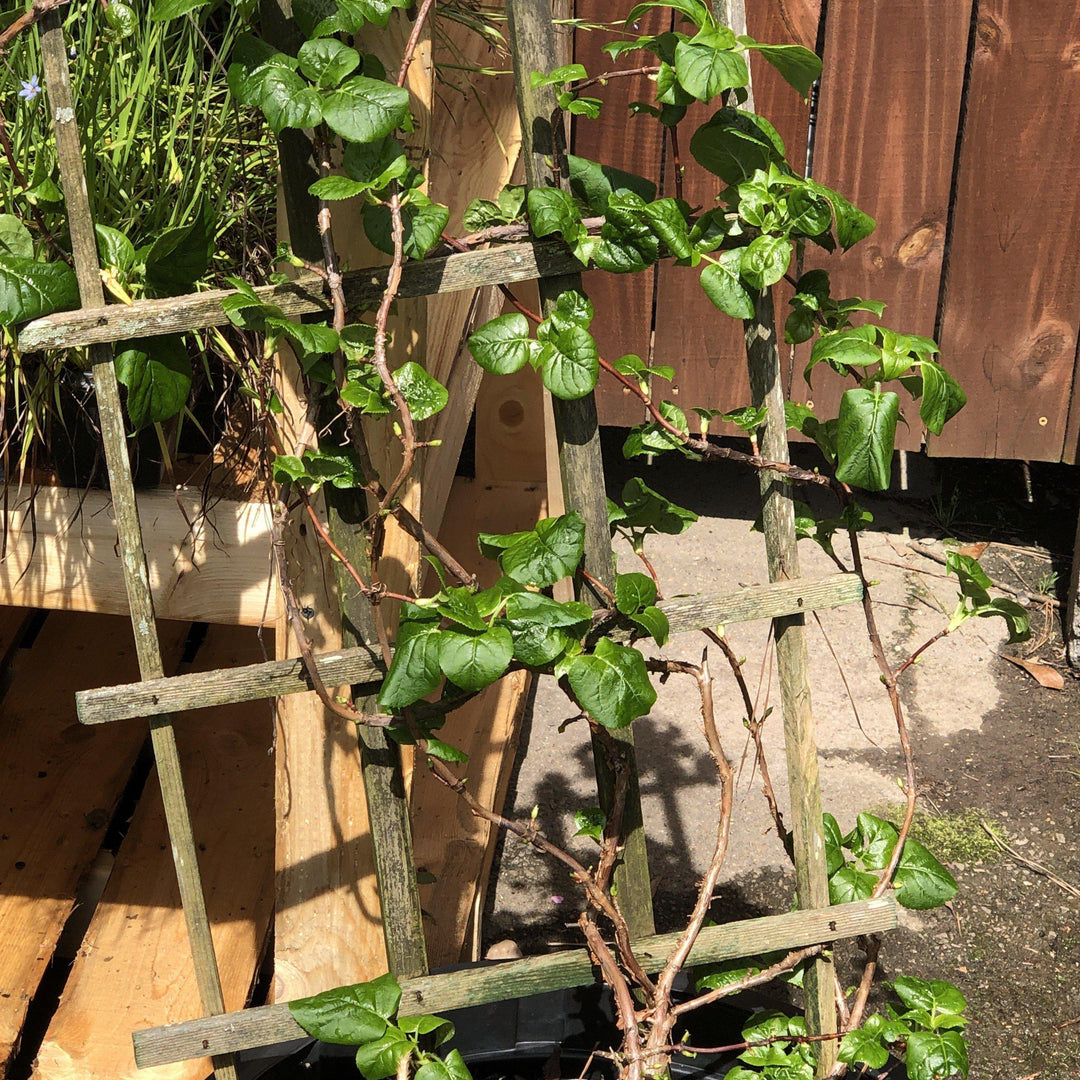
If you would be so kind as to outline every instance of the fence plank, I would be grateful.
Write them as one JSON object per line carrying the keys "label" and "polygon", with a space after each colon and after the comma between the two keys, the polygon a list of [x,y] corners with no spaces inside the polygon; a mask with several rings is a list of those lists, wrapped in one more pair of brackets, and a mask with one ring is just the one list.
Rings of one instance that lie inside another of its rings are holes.
{"label": "fence plank", "polygon": [[[595,974],[586,949],[576,949],[519,960],[491,964],[404,981],[399,1016],[435,1013],[593,983]],[[763,951],[786,950],[871,933],[886,932],[897,927],[897,905],[893,897],[837,905],[824,910],[787,912],[703,929],[687,961],[691,965],[755,955]],[[283,1003],[134,1033],[135,1056],[140,1067],[165,1064],[211,1052],[238,1051],[307,1036]],[[677,942],[679,934],[666,934],[643,939],[635,944],[635,953],[648,973],[660,971]]]}
{"label": "fence plank", "polygon": [[[862,295],[888,303],[884,323],[889,326],[930,337],[934,335],[970,17],[969,5],[928,0],[898,0],[889,4],[869,4],[851,0],[829,0],[813,167],[814,177],[839,190],[878,221],[875,232],[849,252],[830,256],[815,247],[808,248],[807,267],[818,266],[830,271],[834,296]],[[821,375],[812,392],[797,374],[796,385],[828,415],[835,415],[844,383]],[[915,450],[921,446],[924,433],[916,409],[907,409],[909,426],[899,425],[896,445]],[[799,349],[799,370],[809,356],[809,345]],[[946,365],[955,366],[955,358],[945,356]]]}
{"label": "fence plank", "polygon": [[[607,86],[595,86],[587,92],[605,102],[598,120],[574,119],[572,134],[574,154],[659,181],[662,166],[663,144],[657,122],[649,116],[630,116],[629,102],[648,99],[655,85],[644,77],[612,79]],[[619,276],[594,269],[583,276],[585,289],[597,311],[593,330],[601,355],[613,361],[629,352],[648,359],[656,274],[652,267],[640,273]],[[632,54],[616,64],[601,48],[607,42],[628,38],[628,31],[585,30],[574,35],[574,60],[584,66],[591,77],[608,70],[645,63],[645,54]],[[641,403],[613,381],[605,380],[597,388],[597,409],[602,425],[631,426],[641,423],[645,416]],[[608,22],[615,13],[610,0],[576,0],[575,16],[586,22]],[[658,34],[671,28],[671,11],[660,8],[644,12],[638,20],[633,35]]]}
{"label": "fence plank", "polygon": [[941,345],[968,396],[968,405],[928,447],[936,455],[1057,460],[1061,457],[1080,317],[1080,295],[1075,288],[1080,272],[1080,202],[1075,184],[1053,179],[1072,176],[1080,150],[1080,127],[1062,119],[1080,114],[1080,67],[1072,44],[1080,39],[1080,7],[1054,0],[983,0],[979,6],[944,293]]}

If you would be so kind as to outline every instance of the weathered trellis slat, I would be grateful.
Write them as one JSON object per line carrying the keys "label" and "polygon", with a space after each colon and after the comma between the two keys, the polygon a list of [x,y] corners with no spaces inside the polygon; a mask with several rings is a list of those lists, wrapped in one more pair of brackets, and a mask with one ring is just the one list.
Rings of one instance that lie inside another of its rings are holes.
{"label": "weathered trellis slat", "polygon": [[[403,981],[399,1016],[430,1014],[589,984],[597,977],[586,949],[575,949],[513,961],[491,964]],[[893,897],[840,904],[827,910],[797,911],[704,928],[688,958],[689,965],[713,963],[766,951],[789,950],[897,928],[897,904]],[[234,1052],[307,1036],[293,1018],[286,1002],[273,1005],[139,1031],[134,1034],[135,1058],[140,1067],[158,1066],[212,1053]],[[677,944],[679,933],[648,936],[636,943],[635,951],[646,973],[659,972]]]}
{"label": "weathered trellis slat", "polygon": [[[142,677],[158,678],[163,675],[162,658],[128,454],[121,403],[111,344],[98,344],[89,348],[110,484],[114,502],[137,656]],[[82,308],[105,309],[95,231],[84,170],[81,141],[76,122],[65,41],[59,13],[54,9],[43,16],[40,38],[43,66]],[[173,725],[170,717],[164,714],[151,720],[150,731],[202,1006],[210,1013],[224,1012],[223,994],[207,913]],[[215,1058],[216,1073],[225,1080],[235,1080],[235,1068],[230,1058]]]}
{"label": "weathered trellis slat", "polygon": [[[89,725],[305,692],[312,689],[300,657],[193,675],[185,675],[82,691],[76,695],[79,721]],[[815,610],[824,610],[858,602],[862,596],[862,583],[855,574],[839,574],[816,580],[802,580],[747,587],[736,593],[709,598],[693,598],[659,604],[669,618],[671,634],[693,631],[705,625],[711,626],[785,616]],[[377,649],[367,645],[316,655],[316,667],[327,686],[380,682],[385,671]]]}
{"label": "weathered trellis slat", "polygon": [[[46,349],[80,347],[138,337],[151,337],[227,325],[229,321],[221,302],[235,290],[213,290],[181,297],[136,301],[132,304],[59,312],[26,323],[18,331],[18,343],[22,352]],[[509,243],[492,248],[406,262],[403,268],[398,297],[413,298],[564,275],[581,270],[581,264],[560,240]],[[317,313],[329,316],[332,307],[322,279],[310,272],[291,282],[254,288],[262,302],[276,305],[290,318]],[[343,273],[343,287],[349,308],[359,310],[376,307],[385,289],[388,267],[382,266]]]}
{"label": "weathered trellis slat", "polygon": [[[809,663],[805,638],[804,613],[774,619],[773,626],[783,719],[786,761],[791,797],[792,860],[794,864],[798,901],[802,909],[828,908],[830,903],[818,763],[809,681]],[[747,368],[753,405],[766,407],[766,421],[761,436],[761,451],[772,461],[789,462],[785,403],[772,292],[766,288],[755,297],[753,319],[744,322]],[[763,524],[769,572],[772,581],[797,579],[800,575],[792,489],[779,474],[772,470],[759,473]],[[805,977],[805,1005],[807,1032],[815,1036],[838,1030],[832,957],[820,956],[809,965]],[[712,0],[717,15],[739,35],[747,32],[745,0]],[[814,1044],[816,1078],[829,1075],[837,1061],[837,1044],[833,1039]],[[746,109],[754,110],[752,86],[747,87]]]}
{"label": "weathered trellis slat", "polygon": [[[506,11],[522,130],[522,154],[528,188],[543,188],[557,183],[568,190],[569,178],[562,114],[552,87],[532,87],[531,72],[550,72],[559,65],[550,0],[506,0]],[[615,568],[607,516],[607,504],[595,396],[592,392],[574,401],[552,398],[565,507],[579,513],[585,521],[584,569],[610,591],[615,585]],[[622,822],[623,849],[614,877],[620,905],[632,937],[646,936],[654,931],[649,870],[632,731],[629,727],[610,732],[610,740],[624,757],[628,778]],[[601,808],[610,814],[615,790],[615,777],[604,746],[593,737],[593,753]],[[565,289],[582,289],[580,266],[570,275],[540,279],[539,289],[543,313],[548,315]],[[587,588],[581,598],[597,604],[598,598]]]}

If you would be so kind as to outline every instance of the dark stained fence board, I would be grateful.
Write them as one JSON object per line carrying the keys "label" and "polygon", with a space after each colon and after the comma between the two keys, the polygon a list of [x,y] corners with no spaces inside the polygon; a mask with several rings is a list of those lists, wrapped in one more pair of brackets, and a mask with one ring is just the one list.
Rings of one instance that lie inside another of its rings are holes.
{"label": "dark stained fence board", "polygon": [[[898,0],[889,4],[870,4],[856,0],[830,0],[828,11],[813,168],[814,178],[839,190],[878,221],[875,232],[847,253],[831,255],[809,246],[806,267],[819,266],[829,270],[835,296],[859,295],[887,302],[883,325],[928,336],[934,333],[970,18],[969,5],[928,0]],[[821,371],[813,389],[804,391],[828,415],[834,415],[845,383]],[[916,406],[904,408],[910,426],[899,425],[896,443],[908,449],[918,449],[924,437]],[[798,399],[804,386],[800,371],[809,355],[809,346],[801,346],[793,394]],[[950,353],[942,359],[955,372],[961,357]]]}
{"label": "dark stained fence board", "polygon": [[[669,397],[687,412],[693,405],[728,410],[750,403],[742,325],[719,311],[705,297],[698,280],[701,271],[665,263],[659,269],[658,320],[655,361],[676,369],[672,395],[664,384],[658,384],[659,397]],[[783,138],[790,162],[797,171],[804,167],[810,108],[769,64],[751,55],[756,111],[770,119]],[[750,34],[762,42],[782,44],[796,43],[815,48],[821,0],[759,0],[746,4]],[[689,151],[691,133],[715,111],[702,106],[692,108],[680,126],[681,156],[685,168],[685,197],[692,206],[710,208],[721,181],[697,166]],[[777,309],[781,325],[787,309],[788,287],[782,284],[776,290]],[[737,429],[714,425],[713,430],[736,435]],[[788,350],[784,348],[781,363],[788,364]]]}
{"label": "dark stained fence board", "polygon": [[969,404],[928,448],[934,455],[1059,460],[1062,454],[1080,318],[1080,190],[1074,180],[1080,151],[1080,66],[1075,49],[1080,36],[1080,7],[1057,0],[986,0],[979,7],[946,281],[941,344],[968,395]]}
{"label": "dark stained fence board", "polygon": [[[661,170],[662,145],[656,121],[647,116],[634,117],[629,114],[629,102],[652,99],[656,84],[642,77],[616,79],[586,91],[587,95],[601,98],[605,103],[598,120],[576,119],[573,128],[573,153],[658,181]],[[593,329],[601,355],[612,361],[628,353],[648,357],[654,290],[654,271],[650,267],[641,273],[619,276],[596,270],[584,275],[584,286],[597,311]],[[650,60],[644,53],[631,53],[616,62],[600,50],[605,43],[636,35],[657,34],[670,27],[670,10],[655,9],[644,14],[632,32],[589,31],[575,35],[575,61],[584,65],[590,76],[620,68],[635,67]],[[601,425],[634,426],[646,417],[641,403],[613,380],[603,379],[597,388],[597,407]],[[610,20],[614,13],[610,0],[576,0],[575,17],[591,22]]]}

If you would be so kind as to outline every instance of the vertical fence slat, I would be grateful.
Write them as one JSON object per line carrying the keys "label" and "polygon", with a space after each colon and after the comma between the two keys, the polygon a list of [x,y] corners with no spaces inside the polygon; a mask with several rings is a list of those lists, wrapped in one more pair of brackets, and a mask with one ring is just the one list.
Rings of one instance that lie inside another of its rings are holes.
{"label": "vertical fence slat", "polygon": [[[111,345],[97,345],[89,347],[112,496],[116,512],[120,548],[140,671],[143,678],[160,678],[164,673],[142,537],[130,467],[119,392]],[[102,308],[105,304],[93,221],[85,177],[80,136],[76,124],[67,53],[60,15],[55,9],[43,17],[40,37],[45,79],[82,306]],[[158,716],[149,723],[182,902],[202,1005],[210,1013],[224,1013],[223,995],[204,896],[173,726],[169,716]],[[225,1080],[234,1080],[236,1073],[231,1057],[215,1059],[216,1073]]]}
{"label": "vertical fence slat", "polygon": [[[561,182],[567,182],[559,112],[551,88],[532,88],[529,77],[532,71],[552,71],[558,64],[549,0],[507,0],[507,13],[519,105],[522,118],[523,152],[527,183],[531,188],[553,183],[551,159],[562,159]],[[614,585],[614,564],[607,521],[606,498],[595,399],[593,393],[575,401],[553,400],[566,508],[579,511],[586,523],[585,569],[609,588]],[[623,820],[625,842],[622,860],[616,872],[619,900],[632,937],[653,933],[651,890],[632,733],[629,728],[611,733],[628,763],[630,780]],[[593,742],[601,807],[610,808],[614,785],[604,750]],[[580,275],[541,280],[540,295],[546,313],[563,290],[582,287]]]}
{"label": "vertical fence slat", "polygon": [[1080,321],[1080,196],[1073,179],[1080,150],[1080,129],[1073,120],[1080,112],[1080,68],[1075,43],[1080,40],[1080,9],[1074,4],[1045,0],[980,0],[978,11],[946,272],[941,342],[944,356],[968,395],[968,404],[928,446],[932,455],[1059,460],[1062,454]]}
{"label": "vertical fence slat", "polygon": [[[874,233],[849,252],[832,255],[808,246],[807,268],[824,267],[830,272],[834,296],[860,295],[882,300],[888,305],[884,323],[899,330],[934,336],[970,18],[969,4],[903,0],[887,4],[869,4],[851,0],[829,0],[813,165],[814,178],[841,191],[878,222]],[[795,383],[827,415],[834,415],[844,386],[839,379],[818,378],[812,393],[798,374]],[[896,445],[918,450],[925,434],[916,409],[906,409],[909,426],[899,425]],[[798,372],[809,357],[810,343],[799,348]],[[956,358],[945,356],[945,364],[952,369]]]}

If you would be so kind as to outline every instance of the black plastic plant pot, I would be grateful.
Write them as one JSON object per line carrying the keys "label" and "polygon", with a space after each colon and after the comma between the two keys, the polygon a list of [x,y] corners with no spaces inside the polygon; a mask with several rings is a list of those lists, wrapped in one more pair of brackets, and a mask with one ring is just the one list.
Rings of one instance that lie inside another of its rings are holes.
{"label": "black plastic plant pot", "polygon": [[[51,459],[61,486],[82,489],[90,487],[107,489],[109,485],[92,372],[65,367],[57,373],[59,415],[51,415],[50,436]],[[154,488],[160,483],[162,472],[161,452],[156,433],[152,427],[146,427],[128,441],[134,483],[137,488]]]}
{"label": "black plastic plant pot", "polygon": [[[610,1060],[593,1055],[594,1051],[619,1044],[619,1033],[613,1018],[610,992],[599,985],[532,996],[443,1014],[456,1025],[456,1036],[446,1048],[458,1049],[476,1080],[553,1080],[583,1077],[587,1080],[612,1080],[617,1074]],[[239,1080],[359,1080],[353,1048],[300,1040],[237,1055]],[[751,1012],[720,1002],[691,1013],[687,1031],[688,1045],[719,1046],[737,1044]],[[671,1080],[721,1080],[738,1062],[738,1051],[723,1054],[680,1056],[671,1060]],[[887,1076],[889,1080],[907,1080],[901,1065],[889,1071],[852,1071],[849,1076],[866,1080]]]}

